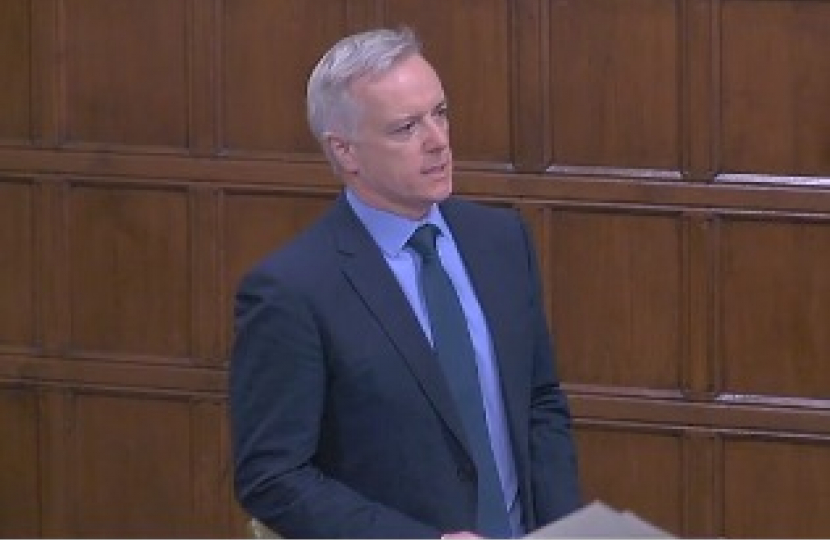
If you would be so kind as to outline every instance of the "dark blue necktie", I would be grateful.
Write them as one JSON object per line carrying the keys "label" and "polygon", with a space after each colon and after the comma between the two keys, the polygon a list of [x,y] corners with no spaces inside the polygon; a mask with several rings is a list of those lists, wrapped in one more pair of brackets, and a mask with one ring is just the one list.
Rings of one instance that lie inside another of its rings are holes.
{"label": "dark blue necktie", "polygon": [[464,314],[456,292],[448,275],[441,264],[435,245],[435,238],[439,231],[435,225],[427,224],[419,227],[407,242],[422,258],[421,281],[429,318],[435,352],[459,411],[477,470],[478,490],[478,532],[492,538],[506,538],[511,536],[509,522],[502,489],[491,447],[486,424],[483,401],[473,348]]}

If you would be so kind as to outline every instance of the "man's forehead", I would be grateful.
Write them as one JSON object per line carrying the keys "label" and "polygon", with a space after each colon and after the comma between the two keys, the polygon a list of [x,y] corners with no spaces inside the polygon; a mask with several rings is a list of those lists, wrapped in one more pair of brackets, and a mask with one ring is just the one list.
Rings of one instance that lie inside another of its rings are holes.
{"label": "man's forehead", "polygon": [[351,88],[352,95],[356,98],[387,106],[391,108],[401,108],[405,109],[411,107],[430,109],[446,100],[444,89],[437,75],[428,64],[424,63],[420,65],[406,65],[400,64],[381,75],[370,78],[365,78],[354,82]]}

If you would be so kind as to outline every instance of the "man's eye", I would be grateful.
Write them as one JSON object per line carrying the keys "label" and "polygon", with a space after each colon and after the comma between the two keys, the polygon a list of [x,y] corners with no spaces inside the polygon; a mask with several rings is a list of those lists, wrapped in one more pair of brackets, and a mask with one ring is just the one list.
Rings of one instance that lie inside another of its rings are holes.
{"label": "man's eye", "polygon": [[415,122],[408,122],[404,124],[397,127],[393,130],[393,133],[398,134],[403,134],[401,135],[409,134],[413,132],[415,128]]}

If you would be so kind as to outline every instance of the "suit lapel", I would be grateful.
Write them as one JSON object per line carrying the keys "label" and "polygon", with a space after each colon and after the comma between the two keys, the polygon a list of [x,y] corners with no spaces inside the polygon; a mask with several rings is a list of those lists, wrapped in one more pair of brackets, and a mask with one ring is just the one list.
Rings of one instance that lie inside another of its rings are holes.
{"label": "suit lapel", "polygon": [[396,348],[419,384],[430,403],[464,447],[468,448],[463,432],[461,421],[450,394],[448,387],[434,353],[396,279],[371,236],[351,210],[342,196],[335,206],[333,227],[337,248],[341,256],[343,272]]}

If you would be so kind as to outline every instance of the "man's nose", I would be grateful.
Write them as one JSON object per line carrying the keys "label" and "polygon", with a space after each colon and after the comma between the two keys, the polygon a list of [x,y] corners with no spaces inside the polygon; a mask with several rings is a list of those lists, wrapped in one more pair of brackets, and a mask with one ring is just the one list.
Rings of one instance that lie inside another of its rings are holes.
{"label": "man's nose", "polygon": [[441,150],[447,147],[449,140],[447,124],[445,120],[438,120],[433,118],[429,118],[424,121],[425,129],[424,145],[426,149],[432,151]]}

